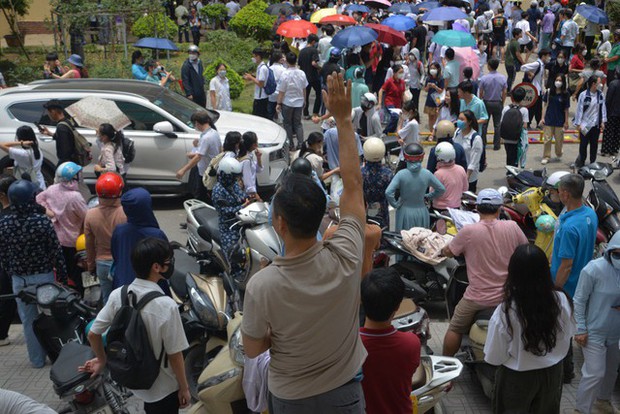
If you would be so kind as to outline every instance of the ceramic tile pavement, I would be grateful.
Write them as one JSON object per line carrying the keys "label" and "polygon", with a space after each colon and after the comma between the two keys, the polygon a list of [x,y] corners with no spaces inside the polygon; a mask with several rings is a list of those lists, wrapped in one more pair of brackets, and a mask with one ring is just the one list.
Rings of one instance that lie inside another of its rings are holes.
{"label": "ceramic tile pavement", "polygon": [[[26,348],[21,325],[12,325],[10,331],[11,345],[0,347],[0,388],[8,389],[22,393],[57,410],[66,406],[57,398],[49,378],[50,363],[41,369],[33,369],[28,361]],[[484,395],[473,372],[466,367],[462,374],[455,383],[454,388],[443,398],[444,412],[452,414],[484,414],[491,413],[490,402]],[[580,374],[579,370],[582,363],[582,355],[577,346],[575,350],[576,377],[571,384],[564,386],[562,398],[562,414],[571,414],[574,406],[575,396]],[[436,353],[440,353],[441,345],[448,323],[432,321],[430,326],[432,335],[429,345]],[[129,400],[130,410],[132,414],[142,413],[141,404],[136,398]],[[620,391],[617,386],[613,397],[617,405],[620,400]]]}

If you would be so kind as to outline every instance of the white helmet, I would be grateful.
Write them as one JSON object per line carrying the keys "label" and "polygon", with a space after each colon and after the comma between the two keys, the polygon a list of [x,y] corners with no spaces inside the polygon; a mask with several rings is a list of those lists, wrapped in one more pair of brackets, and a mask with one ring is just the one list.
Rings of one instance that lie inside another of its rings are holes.
{"label": "white helmet", "polygon": [[564,171],[558,171],[553,173],[545,179],[544,185],[549,188],[557,189],[560,181],[562,177],[563,177],[570,174],[570,172]]}
{"label": "white helmet", "polygon": [[446,138],[449,139],[453,138],[455,132],[455,128],[454,123],[447,120],[443,120],[438,123],[436,128],[434,132],[435,137],[437,140]]}
{"label": "white helmet", "polygon": [[219,162],[218,169],[218,174],[241,174],[242,170],[241,164],[235,158],[229,157],[225,157]]}
{"label": "white helmet", "polygon": [[369,162],[380,162],[383,158],[385,154],[386,148],[384,142],[380,138],[372,137],[368,137],[364,143],[363,148],[364,158]]}
{"label": "white helmet", "polygon": [[435,154],[438,161],[447,162],[455,161],[456,155],[454,147],[451,143],[447,142],[442,142],[437,144],[435,148]]}

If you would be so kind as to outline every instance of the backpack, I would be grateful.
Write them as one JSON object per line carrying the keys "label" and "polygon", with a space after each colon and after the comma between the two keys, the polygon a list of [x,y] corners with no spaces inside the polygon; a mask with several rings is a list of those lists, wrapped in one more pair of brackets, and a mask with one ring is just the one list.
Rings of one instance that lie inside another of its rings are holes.
{"label": "backpack", "polygon": [[72,132],[74,137],[74,141],[75,153],[72,161],[83,167],[88,165],[92,162],[91,145],[86,139],[86,138],[67,122],[61,122],[57,125],[64,125],[68,127]]}
{"label": "backpack", "polygon": [[276,92],[277,84],[273,70],[271,68],[267,67],[268,71],[268,76],[263,88],[264,88],[264,90],[267,95],[271,95]]}
{"label": "backpack", "polygon": [[[485,171],[487,166],[486,155],[486,144],[483,140],[482,147],[482,152],[481,157],[479,163],[479,170],[477,171],[481,172]],[[472,134],[472,137],[470,141],[470,147],[473,148],[474,141],[476,137],[480,137],[480,135],[476,134]]]}
{"label": "backpack", "polygon": [[134,141],[130,139],[123,136],[122,143],[122,154],[126,164],[130,163],[135,159],[136,151]]}
{"label": "backpack", "polygon": [[226,152],[222,152],[212,159],[211,160],[207,168],[203,177],[203,184],[208,190],[212,190],[217,182],[217,172],[220,162],[223,158]]}
{"label": "backpack", "polygon": [[504,114],[501,120],[500,127],[500,137],[509,143],[515,143],[519,142],[523,125],[523,116],[520,110],[520,106],[511,103],[508,110]]}
{"label": "backpack", "polygon": [[107,366],[113,380],[125,387],[138,390],[151,388],[159,375],[161,362],[164,355],[163,343],[159,358],[155,357],[145,324],[141,317],[140,312],[151,300],[164,296],[161,292],[153,291],[146,294],[136,303],[136,295],[132,292],[128,292],[129,285],[124,285],[121,290],[121,296],[122,304],[115,316],[107,335]]}

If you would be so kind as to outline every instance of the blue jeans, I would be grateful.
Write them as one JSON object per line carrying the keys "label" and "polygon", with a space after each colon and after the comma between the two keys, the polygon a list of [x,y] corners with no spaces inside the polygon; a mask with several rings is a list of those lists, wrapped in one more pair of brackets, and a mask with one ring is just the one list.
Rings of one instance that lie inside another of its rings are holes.
{"label": "blue jeans", "polygon": [[[26,304],[20,299],[16,299],[18,312],[20,318],[23,326],[30,362],[36,368],[42,368],[45,364],[46,356],[46,352],[40,344],[33,331],[33,322],[39,314],[39,312],[36,304]],[[13,291],[17,293],[28,286],[54,282],[54,275],[52,271],[49,273],[39,274],[27,276],[12,276]]]}
{"label": "blue jeans", "polygon": [[104,305],[106,304],[110,294],[113,289],[113,282],[112,277],[110,274],[110,269],[112,265],[113,261],[111,260],[96,260],[96,274],[99,280],[101,289],[102,303]]}

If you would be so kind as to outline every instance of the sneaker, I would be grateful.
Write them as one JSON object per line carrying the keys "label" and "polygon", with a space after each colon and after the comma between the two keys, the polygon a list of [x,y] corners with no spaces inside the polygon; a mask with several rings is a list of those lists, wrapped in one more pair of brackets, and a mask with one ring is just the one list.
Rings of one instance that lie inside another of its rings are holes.
{"label": "sneaker", "polygon": [[591,413],[594,414],[616,414],[620,413],[620,411],[612,405],[611,401],[605,400],[597,399],[593,405]]}
{"label": "sneaker", "polygon": [[549,158],[544,158],[541,160],[541,164],[543,165],[545,165],[549,162]]}
{"label": "sneaker", "polygon": [[10,344],[11,343],[8,337],[7,338],[1,339],[0,340],[0,347],[2,346],[6,346]]}

